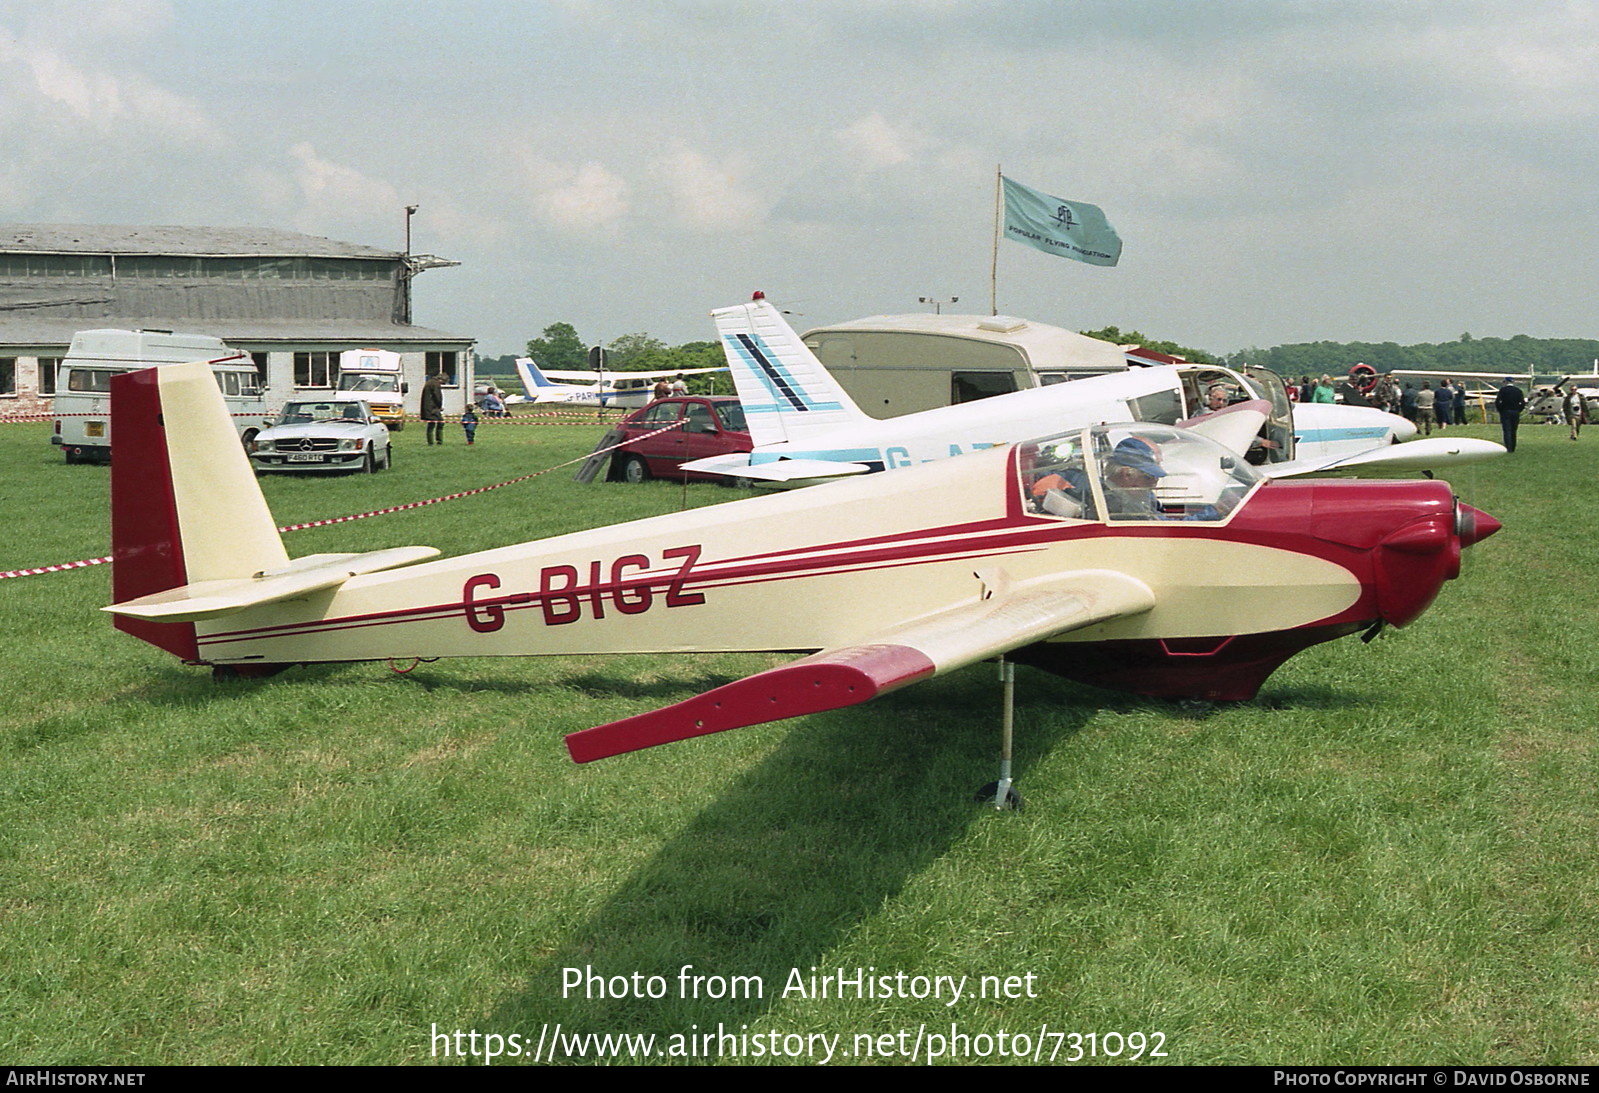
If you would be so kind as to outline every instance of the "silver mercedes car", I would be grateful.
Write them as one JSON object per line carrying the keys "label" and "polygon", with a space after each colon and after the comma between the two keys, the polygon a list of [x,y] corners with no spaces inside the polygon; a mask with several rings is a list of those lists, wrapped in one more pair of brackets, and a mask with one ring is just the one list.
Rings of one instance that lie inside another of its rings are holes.
{"label": "silver mercedes car", "polygon": [[392,466],[390,434],[365,401],[346,399],[296,400],[286,404],[274,423],[256,435],[249,446],[250,459],[257,472],[372,472]]}

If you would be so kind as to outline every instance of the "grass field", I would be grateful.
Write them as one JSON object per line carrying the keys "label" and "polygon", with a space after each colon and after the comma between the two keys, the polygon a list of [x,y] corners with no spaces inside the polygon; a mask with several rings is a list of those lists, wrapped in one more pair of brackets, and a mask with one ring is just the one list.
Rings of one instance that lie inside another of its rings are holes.
{"label": "grass field", "polygon": [[[402,676],[381,663],[295,670],[266,681],[224,684],[110,628],[106,566],[0,582],[0,1062],[22,1064],[454,1063],[434,1031],[523,1036],[527,1052],[543,1033],[656,1033],[663,1054],[686,1033],[839,1037],[833,1062],[863,1062],[864,1035],[906,1034],[893,1051],[958,1027],[957,1061],[1019,1049],[1131,1057],[1134,1032],[1172,1063],[1591,1064],[1599,1060],[1599,863],[1594,732],[1599,661],[1592,597],[1599,510],[1588,509],[1599,429],[1571,444],[1562,428],[1524,427],[1521,452],[1455,475],[1456,490],[1505,522],[1421,621],[1366,645],[1349,638],[1296,657],[1249,703],[1201,708],[1121,696],[1019,670],[1017,774],[1028,810],[996,815],[969,800],[995,774],[999,693],[991,666],[978,666],[857,708],[719,735],[577,768],[566,759],[561,734],[681,699],[781,660],[761,655],[437,661]],[[570,469],[446,505],[287,535],[290,554],[426,543],[452,554],[737,497],[715,486],[574,484]],[[397,435],[396,470],[370,477],[266,480],[267,497],[282,524],[352,513],[500,481],[582,454],[598,427],[487,425],[476,447],[425,448],[417,427]],[[107,554],[106,469],[63,466],[43,425],[0,425],[0,571]],[[793,971],[968,978],[962,1000],[785,996]],[[568,968],[663,978],[666,998],[562,996]],[[763,997],[680,998],[681,969],[761,984]],[[1010,997],[975,998],[983,976],[1019,977]]]}

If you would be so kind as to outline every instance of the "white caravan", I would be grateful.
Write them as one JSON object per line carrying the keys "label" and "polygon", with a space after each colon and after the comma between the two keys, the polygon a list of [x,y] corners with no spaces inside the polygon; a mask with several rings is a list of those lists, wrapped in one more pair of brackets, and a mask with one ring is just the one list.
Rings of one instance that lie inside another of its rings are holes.
{"label": "white caravan", "polygon": [[201,361],[208,362],[232,417],[235,429],[248,444],[270,412],[260,384],[260,375],[251,357],[210,336],[161,330],[96,329],[77,332],[59,367],[53,409],[55,420],[51,443],[62,449],[67,463],[102,462],[110,460],[112,440],[109,391],[112,375],[152,366]]}
{"label": "white caravan", "polygon": [[[1274,372],[1243,373],[1220,366],[1196,364],[1133,368],[877,421],[863,412],[770,303],[761,299],[712,312],[751,430],[753,449],[749,454],[716,456],[684,464],[685,469],[784,485],[924,463],[1053,431],[1112,422],[1140,421],[1196,428],[1246,454],[1269,477],[1353,469],[1431,469],[1501,454],[1504,449],[1491,442],[1450,437],[1393,447],[1395,442],[1414,435],[1414,426],[1402,418],[1369,408],[1333,406],[1293,407]],[[1234,442],[1241,428],[1240,410],[1261,414],[1254,428]],[[1208,397],[1218,388],[1225,396],[1225,407],[1210,406]]]}

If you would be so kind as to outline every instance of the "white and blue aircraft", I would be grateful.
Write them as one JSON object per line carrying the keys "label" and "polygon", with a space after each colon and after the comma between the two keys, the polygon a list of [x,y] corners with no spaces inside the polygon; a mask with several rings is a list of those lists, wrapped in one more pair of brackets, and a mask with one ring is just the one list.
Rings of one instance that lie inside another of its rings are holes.
{"label": "white and blue aircraft", "polygon": [[[714,456],[684,464],[686,468],[780,487],[919,464],[1009,443],[1023,437],[1114,422],[1138,421],[1177,425],[1199,431],[1248,456],[1268,478],[1314,473],[1432,470],[1500,455],[1505,449],[1489,441],[1452,437],[1397,443],[1415,436],[1415,426],[1401,417],[1370,408],[1290,403],[1279,377],[1199,364],[1139,367],[880,420],[862,411],[771,304],[758,294],[754,301],[712,312],[750,428],[753,445],[751,453]],[[1210,395],[1220,389],[1226,405],[1212,404]]]}
{"label": "white and blue aircraft", "polygon": [[640,409],[652,400],[654,384],[659,380],[726,370],[721,368],[651,371],[543,371],[531,358],[521,357],[515,363],[529,402],[541,404],[572,404]]}

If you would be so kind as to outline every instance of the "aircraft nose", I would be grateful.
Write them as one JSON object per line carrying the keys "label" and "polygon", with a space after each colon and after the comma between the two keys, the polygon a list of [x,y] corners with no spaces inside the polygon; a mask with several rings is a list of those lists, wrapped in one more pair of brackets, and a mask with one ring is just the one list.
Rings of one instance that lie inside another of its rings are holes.
{"label": "aircraft nose", "polygon": [[1458,538],[1462,547],[1468,547],[1490,536],[1500,530],[1502,526],[1501,522],[1485,512],[1464,503],[1459,503],[1456,521]]}

